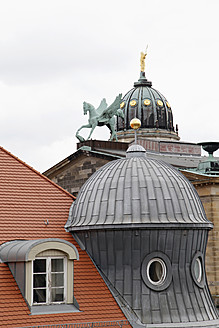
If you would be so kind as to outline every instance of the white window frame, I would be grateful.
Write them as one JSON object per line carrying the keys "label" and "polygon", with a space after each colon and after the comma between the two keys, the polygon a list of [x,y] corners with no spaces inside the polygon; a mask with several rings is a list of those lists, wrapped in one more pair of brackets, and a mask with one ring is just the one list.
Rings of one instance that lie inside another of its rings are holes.
{"label": "white window frame", "polygon": [[[148,262],[147,269],[147,277],[151,284],[156,285],[158,286],[163,284],[166,278],[167,274],[167,270],[165,262],[160,258],[156,257],[154,258],[153,258]],[[157,281],[152,280],[150,274],[150,268],[153,263],[155,263],[157,262],[161,265],[161,269],[162,271],[160,279]]]}
{"label": "white window frame", "polygon": [[[34,286],[33,288],[34,274],[35,274],[33,271],[34,259],[32,262],[32,295],[31,297],[32,301],[32,305],[42,305],[61,304],[66,304],[67,302],[67,257],[65,256],[46,256],[44,257],[36,257],[35,260],[46,259],[46,302],[37,303],[33,301],[33,296]],[[51,260],[53,259],[63,259],[64,269],[64,300],[60,302],[51,302],[51,295],[53,287],[51,285]]]}

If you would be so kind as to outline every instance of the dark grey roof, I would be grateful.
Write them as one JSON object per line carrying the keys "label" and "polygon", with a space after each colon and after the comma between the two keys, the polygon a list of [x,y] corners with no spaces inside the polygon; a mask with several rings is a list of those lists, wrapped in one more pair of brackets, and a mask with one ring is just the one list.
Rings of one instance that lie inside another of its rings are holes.
{"label": "dark grey roof", "polygon": [[[122,109],[124,113],[124,120],[118,116],[117,123],[117,132],[125,132],[126,136],[127,131],[131,130],[130,123],[131,119],[135,117],[141,120],[141,126],[140,130],[145,129],[155,129],[155,134],[158,133],[157,129],[159,128],[161,135],[171,135],[173,139],[179,139],[177,135],[174,130],[172,110],[166,98],[157,90],[152,87],[152,83],[146,80],[146,78],[142,76],[139,80],[139,82],[135,83],[133,88],[126,93],[122,100]],[[117,134],[124,137],[122,133]]]}
{"label": "dark grey roof", "polygon": [[138,227],[158,225],[171,226],[177,225],[184,226],[200,224],[211,229],[212,225],[207,219],[199,197],[196,191],[190,182],[178,171],[168,164],[161,161],[144,157],[131,157],[110,162],[105,165],[90,177],[82,187],[76,200],[71,206],[66,227],[69,231],[84,229],[112,228],[121,227]]}

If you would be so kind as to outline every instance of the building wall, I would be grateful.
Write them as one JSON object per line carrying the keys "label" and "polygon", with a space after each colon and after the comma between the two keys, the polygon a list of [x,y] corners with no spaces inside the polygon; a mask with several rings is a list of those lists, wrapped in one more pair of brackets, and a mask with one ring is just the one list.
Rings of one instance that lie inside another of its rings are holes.
{"label": "building wall", "polygon": [[214,185],[212,181],[210,184],[196,184],[195,186],[203,204],[207,217],[214,225],[214,229],[209,232],[209,237],[207,246],[206,257],[206,269],[209,286],[212,295],[215,301],[216,305],[219,305],[219,263],[218,259],[219,251],[219,184],[215,184]]}
{"label": "building wall", "polygon": [[161,140],[154,140],[140,139],[139,138],[138,143],[142,145],[146,150],[153,151],[160,153],[164,153],[186,155],[201,156],[201,146],[197,145],[193,143],[173,142]]}
{"label": "building wall", "polygon": [[75,161],[73,166],[70,162],[63,170],[59,170],[61,171],[56,173],[54,177],[49,177],[52,181],[56,183],[64,189],[76,196],[79,191],[81,187],[92,174],[98,169],[108,162],[108,160],[102,158],[98,158],[89,156],[82,156],[77,160]]}

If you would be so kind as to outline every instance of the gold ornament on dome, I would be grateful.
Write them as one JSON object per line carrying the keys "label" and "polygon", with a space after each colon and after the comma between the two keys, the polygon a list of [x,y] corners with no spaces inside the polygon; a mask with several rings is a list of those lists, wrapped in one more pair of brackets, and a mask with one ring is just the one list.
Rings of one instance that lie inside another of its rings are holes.
{"label": "gold ornament on dome", "polygon": [[125,103],[125,102],[122,102],[120,105],[121,110],[123,107],[124,109]]}
{"label": "gold ornament on dome", "polygon": [[157,100],[157,104],[161,107],[163,106],[163,102],[161,100]]}
{"label": "gold ornament on dome", "polygon": [[144,100],[144,105],[149,106],[151,102],[149,99],[145,99],[147,100]]}
{"label": "gold ornament on dome", "polygon": [[134,100],[133,99],[130,103],[131,107],[134,107],[136,105],[136,101]]}
{"label": "gold ornament on dome", "polygon": [[130,124],[131,128],[135,130],[139,129],[141,125],[141,121],[137,118],[133,118],[130,122]]}
{"label": "gold ornament on dome", "polygon": [[167,101],[166,103],[167,107],[170,108],[172,107],[170,105]]}

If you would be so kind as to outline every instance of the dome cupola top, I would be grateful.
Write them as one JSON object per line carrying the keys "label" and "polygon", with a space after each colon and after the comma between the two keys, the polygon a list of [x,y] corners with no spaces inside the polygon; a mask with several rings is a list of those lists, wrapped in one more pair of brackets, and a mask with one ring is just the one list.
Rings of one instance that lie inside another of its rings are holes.
{"label": "dome cupola top", "polygon": [[152,82],[147,80],[145,74],[145,72],[140,72],[140,77],[138,81],[136,82],[134,82],[134,87],[135,87],[143,86],[152,87]]}
{"label": "dome cupola top", "polygon": [[140,77],[138,81],[134,83],[134,88],[127,92],[121,101],[120,108],[123,110],[124,118],[118,117],[117,122],[117,136],[120,141],[127,141],[129,142],[133,140],[133,131],[130,130],[129,122],[135,117],[141,120],[142,124],[138,135],[144,138],[155,138],[171,140],[179,140],[178,134],[175,130],[173,123],[173,118],[171,106],[165,97],[158,91],[152,87],[152,82],[147,80],[145,74],[145,60],[147,53],[142,52],[140,62],[141,64]]}
{"label": "dome cupola top", "polygon": [[126,158],[137,157],[146,157],[146,152],[144,148],[140,145],[136,144],[132,144],[131,147],[130,145],[126,152]]}

